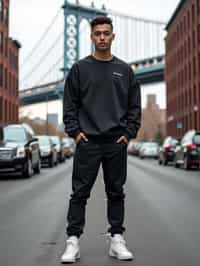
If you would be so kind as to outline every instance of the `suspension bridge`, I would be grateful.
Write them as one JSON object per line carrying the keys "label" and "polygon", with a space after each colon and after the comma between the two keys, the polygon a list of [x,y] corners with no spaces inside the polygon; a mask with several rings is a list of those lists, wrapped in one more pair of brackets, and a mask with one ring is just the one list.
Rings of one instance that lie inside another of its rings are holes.
{"label": "suspension bridge", "polygon": [[142,84],[146,84],[154,82],[163,81],[165,47],[164,49],[165,22],[140,18],[107,9],[103,4],[101,8],[97,8],[92,1],[91,6],[84,6],[77,0],[72,3],[67,0],[64,0],[63,6],[57,12],[47,28],[46,28],[41,37],[36,43],[21,63],[20,67],[21,71],[20,82],[20,98],[22,105],[62,98],[63,88],[63,81],[72,65],[78,60],[90,54],[93,49],[90,38],[90,27],[89,23],[92,18],[98,15],[106,15],[112,18],[114,29],[116,36],[112,49],[113,54],[130,64],[134,69],[137,76]]}

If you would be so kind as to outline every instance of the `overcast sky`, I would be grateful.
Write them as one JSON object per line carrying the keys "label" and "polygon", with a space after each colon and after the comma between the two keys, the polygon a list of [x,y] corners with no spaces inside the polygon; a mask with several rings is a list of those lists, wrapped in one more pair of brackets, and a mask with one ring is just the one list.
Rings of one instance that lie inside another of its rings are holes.
{"label": "overcast sky", "polygon": [[[64,0],[10,0],[10,35],[14,38],[18,39],[22,45],[21,53],[21,57],[23,57],[31,51],[31,46],[38,40],[43,32],[47,27],[54,17],[59,9],[63,5]],[[125,13],[133,15],[133,16],[159,20],[164,21],[168,21],[176,7],[179,0],[169,0],[165,1],[161,0],[96,0],[94,2],[97,7],[101,7],[102,4],[105,4],[106,8],[119,11]],[[80,4],[81,3],[85,5],[90,5],[91,1],[87,0],[80,0]]]}
{"label": "overcast sky", "polygon": [[[39,39],[54,17],[63,4],[65,0],[10,0],[10,36],[13,38],[18,40],[22,45],[20,52],[20,63],[22,63],[24,59],[28,55],[35,44]],[[169,0],[165,1],[161,0],[94,0],[95,6],[100,7],[104,4],[107,9],[111,9],[138,17],[146,18],[156,20],[167,22],[171,16],[175,9],[179,1],[180,0]],[[89,6],[92,2],[88,0],[80,0],[79,3]],[[59,28],[62,28],[63,18],[63,14],[61,11],[60,16]],[[20,77],[26,74],[26,70],[27,66],[20,70]],[[55,34],[60,30],[61,33],[62,29],[60,29],[55,29]],[[34,64],[30,62],[29,65]],[[74,2],[73,0],[69,2]],[[48,40],[49,43],[51,40]]]}

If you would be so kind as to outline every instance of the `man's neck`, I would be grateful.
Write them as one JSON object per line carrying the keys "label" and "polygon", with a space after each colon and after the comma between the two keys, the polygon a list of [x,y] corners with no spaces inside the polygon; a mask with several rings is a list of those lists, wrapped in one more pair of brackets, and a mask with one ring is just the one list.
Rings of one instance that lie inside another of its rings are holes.
{"label": "man's neck", "polygon": [[93,57],[98,60],[105,61],[110,61],[113,57],[113,56],[110,51],[108,52],[98,53],[100,52],[96,51],[93,53]]}

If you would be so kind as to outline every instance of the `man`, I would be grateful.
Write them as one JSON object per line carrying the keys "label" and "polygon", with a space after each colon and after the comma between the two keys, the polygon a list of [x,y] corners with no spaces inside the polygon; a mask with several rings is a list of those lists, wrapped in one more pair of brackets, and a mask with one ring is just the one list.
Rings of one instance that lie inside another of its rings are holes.
{"label": "man", "polygon": [[127,249],[125,241],[122,234],[126,230],[123,226],[124,216],[124,198],[123,185],[125,184],[127,171],[127,144],[130,138],[135,138],[140,125],[141,115],[141,105],[140,88],[136,80],[133,72],[129,65],[119,59],[111,54],[111,45],[114,38],[113,28],[111,19],[107,17],[101,16],[92,20],[91,25],[91,39],[94,45],[95,49],[93,54],[81,60],[73,65],[65,82],[63,109],[63,120],[65,125],[65,129],[69,136],[75,138],[77,145],[73,163],[72,184],[72,188],[73,192],[71,196],[67,218],[68,224],[66,231],[68,236],[66,249],[61,259],[62,263],[74,262],[80,257],[79,242],[79,238],[83,231],[85,220],[85,211],[86,203],[96,179],[101,162],[104,178],[105,188],[107,196],[107,214],[110,227],[108,231],[110,234],[110,246],[109,255],[121,260],[129,260],[133,259],[132,253]]}

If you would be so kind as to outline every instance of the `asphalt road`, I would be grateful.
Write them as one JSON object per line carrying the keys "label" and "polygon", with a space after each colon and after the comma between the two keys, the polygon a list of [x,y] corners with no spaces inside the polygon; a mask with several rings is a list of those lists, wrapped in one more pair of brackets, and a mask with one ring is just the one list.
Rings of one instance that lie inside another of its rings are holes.
{"label": "asphalt road", "polygon": [[[106,202],[101,169],[87,208],[87,220],[85,232],[80,241],[81,249],[81,259],[75,265],[86,266],[109,266],[121,264],[143,266],[200,266],[200,171],[194,170],[187,172],[181,169],[176,169],[171,166],[159,166],[155,160],[142,160],[129,156],[128,163],[128,178],[126,186],[126,221],[125,225],[127,229],[125,236],[129,248],[135,254],[136,258],[133,262],[120,262],[108,257],[108,243],[107,238],[104,234],[107,228],[106,213]],[[41,175],[35,175],[30,179],[23,179],[15,175],[5,175],[0,177],[0,266],[53,266],[60,265],[60,258],[65,246],[65,220],[69,197],[71,192],[71,184],[72,158],[54,169],[42,169]]]}

